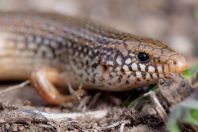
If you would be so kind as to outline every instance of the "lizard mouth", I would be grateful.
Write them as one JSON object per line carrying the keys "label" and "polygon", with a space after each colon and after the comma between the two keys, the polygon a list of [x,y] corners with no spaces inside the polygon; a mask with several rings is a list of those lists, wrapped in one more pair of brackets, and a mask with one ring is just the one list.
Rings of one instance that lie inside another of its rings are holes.
{"label": "lizard mouth", "polygon": [[[170,73],[182,73],[186,70],[188,69],[188,64],[186,60],[183,56],[177,54],[172,56],[171,57],[168,61],[167,60],[165,64],[161,63],[163,64],[156,64],[156,66],[148,66],[146,69],[146,73],[145,70],[144,70],[140,72],[145,72],[146,75],[149,74],[153,76],[158,76],[153,78],[157,78],[165,76],[169,74]],[[140,68],[141,70],[141,67]]]}

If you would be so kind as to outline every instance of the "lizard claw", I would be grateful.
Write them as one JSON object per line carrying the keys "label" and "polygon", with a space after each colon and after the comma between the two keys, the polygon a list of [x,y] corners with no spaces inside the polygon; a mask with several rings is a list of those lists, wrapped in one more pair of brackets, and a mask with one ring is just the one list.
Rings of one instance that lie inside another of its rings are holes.
{"label": "lizard claw", "polygon": [[77,91],[76,90],[74,94],[78,99],[79,100],[87,94],[85,90],[80,87],[79,88]]}

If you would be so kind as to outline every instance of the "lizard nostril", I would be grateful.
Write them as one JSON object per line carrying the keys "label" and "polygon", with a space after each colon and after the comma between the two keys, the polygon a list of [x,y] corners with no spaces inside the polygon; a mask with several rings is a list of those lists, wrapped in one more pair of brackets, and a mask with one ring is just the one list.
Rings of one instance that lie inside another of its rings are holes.
{"label": "lizard nostril", "polygon": [[188,65],[186,60],[183,56],[177,55],[175,55],[171,58],[174,58],[170,61],[169,66],[170,64],[170,72],[176,72],[180,73],[184,71],[188,68]]}
{"label": "lizard nostril", "polygon": [[180,71],[182,72],[185,71],[188,67],[188,65],[185,58],[181,56],[177,59],[176,64],[177,67],[179,72]]}

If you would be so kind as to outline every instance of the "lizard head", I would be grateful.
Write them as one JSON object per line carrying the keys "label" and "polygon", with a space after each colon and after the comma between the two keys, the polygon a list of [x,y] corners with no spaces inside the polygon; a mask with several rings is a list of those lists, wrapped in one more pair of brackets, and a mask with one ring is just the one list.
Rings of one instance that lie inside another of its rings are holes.
{"label": "lizard head", "polygon": [[[156,83],[161,77],[165,77],[171,73],[181,73],[186,70],[188,66],[185,58],[181,55],[167,46],[167,45],[157,40],[135,36],[130,39],[125,40],[123,43],[119,44],[111,45],[111,48],[113,52],[108,55],[111,57],[108,57],[104,60],[108,74],[104,74],[104,77],[107,82],[112,85],[113,83],[114,89],[113,90],[117,91],[121,89],[125,89],[126,90],[130,88],[134,88],[150,84]],[[117,89],[115,88],[117,85]]]}
{"label": "lizard head", "polygon": [[165,75],[169,73],[181,73],[188,68],[188,65],[186,59],[181,55],[172,49],[170,48],[165,44],[160,41],[147,38],[143,38],[139,37],[138,41],[134,42],[134,41],[125,42],[128,44],[126,45],[128,49],[133,49],[133,52],[132,50],[131,55],[136,59],[133,59],[134,64],[137,64],[138,70],[142,72],[154,73],[159,74]]}

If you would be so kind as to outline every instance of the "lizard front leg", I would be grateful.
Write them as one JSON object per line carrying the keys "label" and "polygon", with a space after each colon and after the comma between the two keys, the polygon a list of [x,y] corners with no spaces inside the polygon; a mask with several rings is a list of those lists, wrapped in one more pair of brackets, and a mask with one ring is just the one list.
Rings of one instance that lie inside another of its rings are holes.
{"label": "lizard front leg", "polygon": [[58,91],[56,87],[67,87],[67,84],[63,78],[62,79],[61,72],[55,68],[47,67],[48,68],[43,68],[36,70],[33,71],[30,79],[32,84],[36,90],[40,95],[48,104],[55,105],[59,105],[63,103],[64,102],[74,101],[78,101],[79,100],[79,96],[77,95],[63,95]]}

